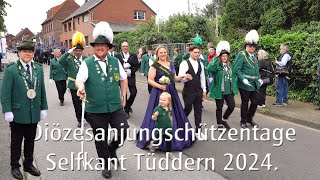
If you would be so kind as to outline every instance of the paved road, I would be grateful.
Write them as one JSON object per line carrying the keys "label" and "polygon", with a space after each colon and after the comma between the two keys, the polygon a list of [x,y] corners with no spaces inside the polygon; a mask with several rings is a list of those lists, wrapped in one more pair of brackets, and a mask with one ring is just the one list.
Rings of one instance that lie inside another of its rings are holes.
{"label": "paved road", "polygon": [[[191,147],[184,150],[181,155],[183,162],[188,158],[215,158],[214,166],[210,165],[207,167],[211,170],[205,170],[205,165],[202,161],[200,165],[200,170],[189,171],[185,168],[181,171],[175,171],[171,168],[167,171],[161,171],[156,163],[157,171],[146,171],[146,158],[142,158],[141,167],[141,171],[138,170],[138,158],[133,154],[142,153],[148,156],[148,151],[135,148],[135,141],[127,141],[124,146],[119,149],[118,155],[123,155],[128,159],[123,163],[127,171],[113,170],[113,179],[191,179],[230,179],[234,180],[243,179],[249,180],[260,179],[317,179],[320,175],[319,151],[320,145],[320,131],[289,123],[278,119],[258,115],[254,118],[261,128],[268,128],[273,136],[272,132],[277,128],[283,128],[284,131],[282,135],[285,138],[286,131],[291,128],[295,131],[296,136],[288,136],[296,141],[283,140],[283,145],[274,148],[273,144],[278,144],[279,140],[261,141],[216,141],[212,140],[204,141],[198,141]],[[63,179],[67,180],[76,179],[103,179],[100,172],[87,170],[71,170],[72,167],[77,167],[77,161],[72,162],[71,152],[80,152],[80,142],[76,141],[71,137],[72,141],[46,141],[44,134],[41,139],[36,142],[35,153],[36,164],[42,172],[41,179]],[[65,106],[61,107],[58,100],[55,85],[49,83],[48,76],[48,66],[44,64],[46,82],[47,94],[49,106],[49,117],[40,123],[43,134],[54,132],[54,138],[58,133],[51,130],[59,124],[58,129],[64,129],[69,128],[74,130],[76,126],[76,121],[69,92],[65,95],[66,99]],[[1,145],[0,166],[0,171],[1,179],[11,179],[9,165],[9,129],[7,124],[2,120],[0,124],[1,129],[0,134]],[[133,109],[134,113],[130,116],[129,123],[131,129],[138,128],[142,121],[148,100],[147,86],[138,82],[138,94]],[[215,106],[214,102],[204,101],[203,122],[210,126],[215,124]],[[94,146],[94,142],[84,142],[84,148],[90,158],[97,158]],[[231,126],[239,130],[239,109],[236,109],[229,120]],[[51,160],[58,164],[59,159],[63,158],[61,167],[51,171],[46,169],[54,165],[46,159],[50,153],[55,153],[56,156],[51,156]],[[257,132],[258,138],[268,139],[268,134],[266,130]],[[165,157],[165,153],[157,151],[154,157],[158,159]],[[272,165],[270,172],[267,169],[268,159]],[[275,137],[277,138],[281,135],[279,131],[275,131]],[[194,125],[193,116],[189,115],[190,122]],[[37,179],[27,174],[26,174],[26,179]],[[94,160],[91,164],[95,165],[98,161]],[[220,135],[220,132],[215,132],[216,137]],[[175,152],[175,156],[179,157],[179,152]],[[85,129],[90,126],[86,122]],[[64,168],[69,168],[65,171],[60,169]],[[253,140],[253,134],[249,135]],[[66,131],[61,133],[65,135]],[[223,137],[227,138],[226,134]]]}

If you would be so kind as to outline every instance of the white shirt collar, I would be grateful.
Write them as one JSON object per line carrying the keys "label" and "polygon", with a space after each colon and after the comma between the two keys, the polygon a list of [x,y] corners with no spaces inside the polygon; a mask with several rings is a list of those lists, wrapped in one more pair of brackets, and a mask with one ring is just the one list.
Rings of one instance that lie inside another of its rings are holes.
{"label": "white shirt collar", "polygon": [[[94,61],[104,61],[100,59],[95,56],[97,55],[94,55]],[[107,61],[108,60],[106,55],[105,61]]]}
{"label": "white shirt collar", "polygon": [[[20,59],[19,59],[21,63],[25,68],[26,70],[27,66],[26,68],[27,63],[24,62]],[[28,63],[29,67],[31,67],[31,61]]]}
{"label": "white shirt collar", "polygon": [[190,57],[189,58],[190,62],[193,63],[198,61],[196,60],[195,60]]}

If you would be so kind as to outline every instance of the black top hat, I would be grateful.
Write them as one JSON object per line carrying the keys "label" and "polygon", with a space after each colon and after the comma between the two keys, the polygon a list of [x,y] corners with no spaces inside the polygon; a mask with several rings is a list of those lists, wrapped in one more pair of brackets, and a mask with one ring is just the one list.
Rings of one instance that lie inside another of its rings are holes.
{"label": "black top hat", "polygon": [[95,41],[89,44],[92,46],[94,46],[96,44],[107,44],[110,49],[112,48],[112,43],[110,43],[110,42],[105,36],[99,35],[95,40]]}
{"label": "black top hat", "polygon": [[18,45],[17,46],[17,50],[30,50],[34,51],[35,47],[35,45],[32,41],[27,39],[27,37],[23,36],[22,39],[21,43]]}

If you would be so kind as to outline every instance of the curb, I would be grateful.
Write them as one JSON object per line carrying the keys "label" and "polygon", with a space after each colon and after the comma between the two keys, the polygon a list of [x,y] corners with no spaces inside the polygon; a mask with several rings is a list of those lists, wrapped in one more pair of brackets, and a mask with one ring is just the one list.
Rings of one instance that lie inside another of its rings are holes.
{"label": "curb", "polygon": [[[300,119],[283,115],[271,112],[270,111],[266,112],[262,112],[262,110],[258,109],[257,109],[256,113],[263,115],[269,116],[270,117],[279,118],[279,119],[287,121],[293,123],[301,125],[314,129],[320,130],[320,124],[318,123],[313,122],[302,119]],[[137,78],[136,77],[138,83],[144,84],[148,84],[144,81],[141,81]],[[236,107],[239,108],[240,108],[240,104],[236,102],[235,103]],[[182,90],[181,89],[177,89],[178,93],[182,94]],[[213,101],[213,99],[209,98],[206,100],[214,102]]]}

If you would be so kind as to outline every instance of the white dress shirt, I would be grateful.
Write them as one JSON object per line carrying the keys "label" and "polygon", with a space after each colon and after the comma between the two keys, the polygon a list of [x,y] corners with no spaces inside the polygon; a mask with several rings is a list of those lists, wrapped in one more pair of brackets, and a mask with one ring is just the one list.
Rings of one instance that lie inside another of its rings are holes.
{"label": "white dress shirt", "polygon": [[[32,80],[32,70],[31,61],[27,64],[29,65],[30,77]],[[26,67],[27,63],[24,62],[20,59],[19,59],[25,70],[26,72],[27,70],[27,65]]]}
{"label": "white dress shirt", "polygon": [[[200,80],[201,82],[201,87],[203,90],[203,92],[207,92],[206,89],[206,83],[205,78],[204,67],[202,62],[200,62],[201,68]],[[189,70],[189,66],[188,65],[187,60],[183,61],[182,61],[179,67],[179,71],[178,75],[181,76],[185,75],[188,70]],[[189,59],[195,73],[196,75],[198,71],[198,61],[196,60],[194,60],[190,57]],[[182,82],[186,82],[188,81],[185,77],[184,79],[183,77]]]}
{"label": "white dress shirt", "polygon": [[[88,78],[88,68],[86,64],[87,63],[81,63],[81,65],[78,72],[76,79],[77,80],[82,81],[84,84]],[[119,60],[118,59],[119,68],[120,80],[125,80],[127,77],[127,75],[122,66]],[[99,59],[94,55],[94,61],[98,61],[99,64],[102,69],[102,70],[107,76],[106,67],[106,63],[102,61]],[[105,61],[109,62],[108,61],[107,56]]]}
{"label": "white dress shirt", "polygon": [[129,52],[125,53],[126,52],[122,52],[123,56],[124,63],[125,62],[127,62],[130,55]]}
{"label": "white dress shirt", "polygon": [[281,68],[282,67],[286,66],[287,62],[291,60],[291,56],[289,54],[285,54],[282,58],[280,62],[278,62],[278,64]]}

